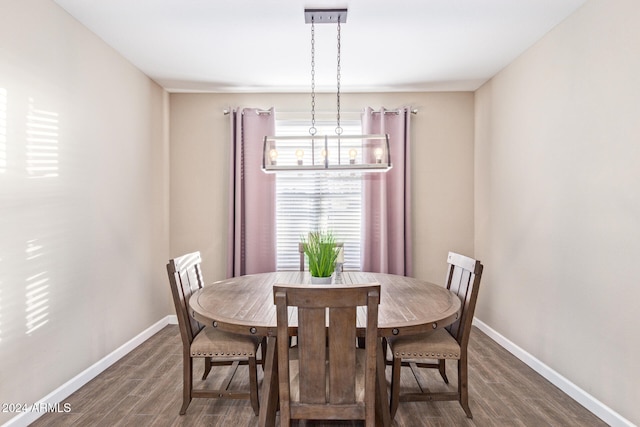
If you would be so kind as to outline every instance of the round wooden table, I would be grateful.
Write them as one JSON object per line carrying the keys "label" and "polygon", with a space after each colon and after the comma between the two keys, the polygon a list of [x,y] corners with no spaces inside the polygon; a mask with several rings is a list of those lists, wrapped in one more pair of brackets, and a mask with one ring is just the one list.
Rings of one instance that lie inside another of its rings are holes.
{"label": "round wooden table", "polygon": [[[267,273],[242,276],[216,282],[195,292],[189,302],[191,315],[201,323],[231,332],[268,337],[264,374],[260,405],[260,426],[274,426],[278,395],[276,337],[277,332],[276,313],[272,288],[274,284],[310,284],[309,272],[296,272]],[[421,333],[444,327],[454,322],[459,317],[461,302],[457,296],[443,287],[413,278],[389,274],[358,272],[344,272],[333,282],[337,285],[376,283],[381,284],[381,291],[378,320],[378,333],[379,337]],[[390,425],[390,420],[384,372],[385,366],[384,354],[379,350],[377,400],[383,425]],[[357,322],[365,327],[364,313],[360,311]],[[294,317],[290,326],[296,326]]]}
{"label": "round wooden table", "polygon": [[[211,325],[230,332],[263,336],[275,336],[277,328],[272,286],[276,284],[310,284],[309,272],[277,272],[242,276],[216,282],[194,293],[189,302],[192,316],[202,324]],[[447,326],[456,320],[460,311],[460,300],[454,294],[443,287],[413,278],[379,273],[343,272],[340,285],[378,283],[382,286],[379,309],[379,336],[420,333]]]}

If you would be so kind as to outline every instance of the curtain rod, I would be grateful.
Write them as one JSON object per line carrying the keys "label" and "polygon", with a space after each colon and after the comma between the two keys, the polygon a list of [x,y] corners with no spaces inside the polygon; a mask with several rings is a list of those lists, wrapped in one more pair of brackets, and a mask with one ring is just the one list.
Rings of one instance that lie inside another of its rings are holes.
{"label": "curtain rod", "polygon": [[[386,110],[385,109],[384,114],[399,114],[401,110],[395,109],[397,110]],[[272,112],[269,110],[257,110],[257,114],[269,114]],[[228,109],[223,109],[223,113],[224,115],[228,115],[231,113],[231,109],[226,108]],[[413,114],[417,115],[419,110],[416,108],[414,108],[409,111]],[[347,111],[344,113],[358,113],[361,111]],[[379,114],[383,111],[372,111],[373,114]]]}
{"label": "curtain rod", "polygon": [[[269,114],[272,112],[269,110],[257,110],[257,114]],[[223,115],[228,115],[230,114],[232,110],[227,108],[223,109]]]}
{"label": "curtain rod", "polygon": [[[385,109],[384,114],[396,114],[396,115],[400,113],[400,110],[398,109],[394,110],[386,110]],[[415,115],[418,114],[418,109],[416,108],[412,108],[410,111],[411,113]],[[372,114],[379,114],[383,111],[372,111]]]}

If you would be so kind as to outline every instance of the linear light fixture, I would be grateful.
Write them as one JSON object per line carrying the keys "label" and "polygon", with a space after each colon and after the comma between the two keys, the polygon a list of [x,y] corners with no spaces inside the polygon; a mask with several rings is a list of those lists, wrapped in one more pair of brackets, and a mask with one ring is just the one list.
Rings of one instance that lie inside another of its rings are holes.
{"label": "linear light fixture", "polygon": [[[392,167],[389,148],[389,138],[388,134],[370,135],[342,135],[343,130],[340,124],[340,94],[341,24],[346,22],[347,9],[305,9],[305,22],[311,24],[311,125],[308,136],[264,136],[262,169],[266,172],[301,171],[350,170],[364,172],[386,172]],[[337,27],[337,81],[336,104],[337,109],[335,135],[317,135],[315,124],[315,23],[334,23]]]}

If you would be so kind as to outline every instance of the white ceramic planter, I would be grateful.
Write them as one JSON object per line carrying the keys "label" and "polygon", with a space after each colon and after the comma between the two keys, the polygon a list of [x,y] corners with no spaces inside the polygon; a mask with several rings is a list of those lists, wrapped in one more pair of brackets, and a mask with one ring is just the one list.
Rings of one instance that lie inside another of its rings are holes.
{"label": "white ceramic planter", "polygon": [[319,277],[311,276],[311,284],[331,284],[332,282],[332,276],[326,277]]}

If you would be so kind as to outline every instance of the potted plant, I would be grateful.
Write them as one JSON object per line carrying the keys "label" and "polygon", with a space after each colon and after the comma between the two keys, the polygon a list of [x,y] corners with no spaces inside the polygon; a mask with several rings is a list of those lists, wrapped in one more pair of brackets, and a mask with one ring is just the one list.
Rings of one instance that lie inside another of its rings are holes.
{"label": "potted plant", "polygon": [[303,236],[302,241],[304,248],[304,252],[308,260],[309,270],[312,277],[311,281],[315,284],[324,283],[326,284],[331,283],[331,277],[335,268],[335,263],[338,256],[339,250],[336,246],[333,234],[329,231],[315,231],[308,234],[307,241]]}

